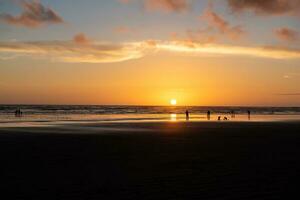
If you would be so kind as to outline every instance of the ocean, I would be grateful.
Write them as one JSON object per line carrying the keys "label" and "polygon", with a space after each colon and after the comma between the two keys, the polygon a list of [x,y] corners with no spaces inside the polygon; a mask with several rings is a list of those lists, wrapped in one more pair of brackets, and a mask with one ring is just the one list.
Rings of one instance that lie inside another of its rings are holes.
{"label": "ocean", "polygon": [[213,113],[225,114],[233,111],[237,114],[241,114],[245,113],[249,110],[254,114],[273,114],[284,115],[289,114],[300,115],[300,107],[248,107],[212,106],[214,107],[206,106],[125,106],[111,105],[113,106],[103,105],[0,105],[0,115],[14,114],[15,110],[19,108],[22,110],[24,114],[34,115],[35,114],[47,114],[45,115],[58,114],[97,114],[101,115],[102,114],[172,114],[170,113],[178,114],[183,113],[189,109],[190,113],[201,114],[205,114],[209,110]]}
{"label": "ocean", "polygon": [[[251,121],[282,120],[300,120],[300,107],[239,107],[217,106],[212,107],[206,106],[132,106],[84,105],[0,105],[0,126],[32,125],[33,124],[46,125],[59,123],[98,122],[112,122],[149,121],[185,121],[185,111],[188,110],[190,114],[190,121],[202,121],[207,120],[206,114],[208,110],[211,112],[211,121],[217,120],[220,115],[222,121],[225,116],[228,120],[235,121],[249,121],[247,113],[248,109],[251,113]],[[21,109],[22,113],[22,117],[16,117],[14,112],[18,109]],[[235,116],[231,115],[232,110],[235,114]]]}

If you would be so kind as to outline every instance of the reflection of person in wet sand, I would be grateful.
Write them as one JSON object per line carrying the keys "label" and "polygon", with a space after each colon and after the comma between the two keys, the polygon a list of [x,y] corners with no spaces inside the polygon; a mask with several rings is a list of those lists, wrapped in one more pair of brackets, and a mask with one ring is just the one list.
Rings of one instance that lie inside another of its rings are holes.
{"label": "reflection of person in wet sand", "polygon": [[186,115],[186,120],[189,120],[189,111],[187,109],[185,113]]}
{"label": "reflection of person in wet sand", "polygon": [[210,116],[211,112],[209,111],[207,111],[207,120],[210,120]]}

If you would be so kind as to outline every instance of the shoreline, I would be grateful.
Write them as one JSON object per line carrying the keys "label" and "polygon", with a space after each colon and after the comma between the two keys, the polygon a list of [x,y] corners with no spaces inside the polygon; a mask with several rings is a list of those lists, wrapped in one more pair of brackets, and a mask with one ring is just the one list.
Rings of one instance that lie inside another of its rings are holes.
{"label": "shoreline", "polygon": [[[92,133],[92,134],[129,133],[131,132],[136,133],[160,133],[165,131],[174,132],[183,132],[182,127],[187,129],[191,128],[196,130],[202,128],[210,129],[233,128],[235,129],[240,127],[244,128],[247,127],[251,128],[252,127],[256,128],[260,126],[264,127],[265,126],[300,126],[300,120],[264,121],[219,121],[214,120],[208,121],[154,121],[156,120],[148,121],[138,120],[136,121],[103,121],[99,122],[95,121],[74,121],[64,122],[49,124],[39,124],[22,124],[21,122],[19,126],[14,124],[11,126],[0,126],[0,132],[20,132],[18,133],[27,132],[38,132],[49,133],[53,134],[70,132],[72,134],[87,134]],[[188,132],[191,130],[185,130]]]}
{"label": "shoreline", "polygon": [[[249,121],[247,115],[238,115],[234,118],[230,117],[227,115],[220,115],[222,120],[217,120],[218,115],[212,115],[210,120],[207,119],[206,115],[190,115],[189,121],[186,119],[184,114],[129,114],[123,115],[119,114],[113,115],[75,115],[69,114],[71,115],[34,115],[18,117],[10,116],[11,117],[0,116],[0,128],[11,127],[46,127],[66,125],[70,125],[91,124],[95,123],[100,124],[105,124],[109,123],[111,124],[126,123],[130,124],[139,123],[190,123],[194,122],[197,123],[222,123],[226,122],[227,123],[231,122],[235,123],[248,122],[250,123],[255,122],[300,122],[300,115],[292,114],[294,115],[267,115],[269,114],[262,115],[252,114]],[[227,117],[228,120],[223,120],[223,117]]]}

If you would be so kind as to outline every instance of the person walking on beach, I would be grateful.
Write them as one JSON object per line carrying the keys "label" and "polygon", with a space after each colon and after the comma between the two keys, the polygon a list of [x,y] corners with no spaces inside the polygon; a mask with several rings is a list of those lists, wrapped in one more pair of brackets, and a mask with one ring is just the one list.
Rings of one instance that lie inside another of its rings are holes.
{"label": "person walking on beach", "polygon": [[235,113],[233,109],[231,112],[231,118],[235,118]]}
{"label": "person walking on beach", "polygon": [[210,120],[210,115],[211,113],[208,109],[207,114],[207,120]]}
{"label": "person walking on beach", "polygon": [[250,120],[251,114],[250,110],[247,111],[248,115],[248,120]]}
{"label": "person walking on beach", "polygon": [[189,111],[187,109],[185,113],[186,115],[186,119],[188,122],[189,118]]}

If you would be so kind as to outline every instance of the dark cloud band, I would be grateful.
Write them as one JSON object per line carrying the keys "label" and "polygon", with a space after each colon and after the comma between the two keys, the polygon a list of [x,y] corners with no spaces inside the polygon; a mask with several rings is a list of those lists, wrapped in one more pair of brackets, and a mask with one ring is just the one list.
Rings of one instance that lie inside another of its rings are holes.
{"label": "dark cloud band", "polygon": [[63,19],[54,11],[50,8],[47,8],[43,6],[40,2],[34,1],[33,2],[21,1],[20,4],[23,10],[23,11],[20,15],[16,16],[14,16],[10,14],[4,13],[5,14],[0,14],[0,20],[12,25],[16,25],[28,27],[38,27],[42,25],[49,24],[54,24],[63,23]]}
{"label": "dark cloud band", "polygon": [[230,7],[234,12],[252,11],[256,13],[256,14],[269,15],[281,15],[285,14],[298,15],[300,14],[300,1],[298,0],[227,0]]}

